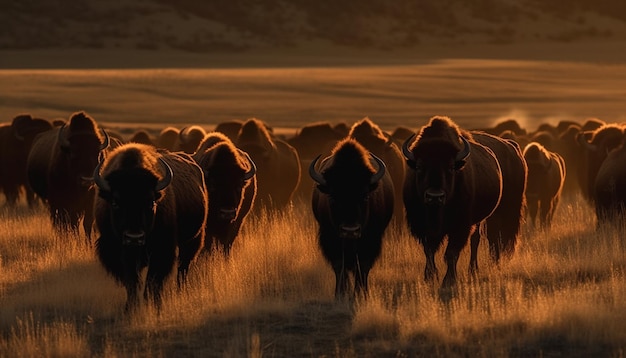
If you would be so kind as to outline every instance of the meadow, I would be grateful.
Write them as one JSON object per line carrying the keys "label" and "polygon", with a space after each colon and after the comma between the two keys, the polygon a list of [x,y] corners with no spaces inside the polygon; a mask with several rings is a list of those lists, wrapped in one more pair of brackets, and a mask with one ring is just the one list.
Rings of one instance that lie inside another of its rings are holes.
{"label": "meadow", "polygon": [[[393,227],[386,233],[382,257],[370,273],[371,294],[367,300],[334,301],[334,275],[320,254],[316,240],[316,226],[307,204],[298,203],[284,213],[249,219],[228,260],[220,255],[201,256],[191,271],[189,285],[179,293],[173,279],[167,282],[164,309],[159,316],[149,305],[130,316],[123,314],[125,294],[101,268],[91,247],[80,237],[55,235],[43,207],[31,212],[23,205],[15,212],[3,211],[0,215],[1,280],[0,357],[195,357],[353,357],[558,356],[579,357],[596,356],[623,357],[626,346],[626,244],[623,239],[624,225],[596,230],[593,213],[580,196],[564,199],[551,230],[537,231],[525,224],[515,257],[497,266],[489,258],[484,239],[479,252],[479,276],[472,280],[467,273],[468,249],[464,250],[459,265],[460,280],[456,296],[450,300],[441,300],[435,286],[423,282],[424,257],[420,247],[402,227]],[[445,268],[440,252],[437,265]]]}
{"label": "meadow", "polygon": [[[17,209],[0,209],[0,357],[449,357],[596,356],[623,357],[626,346],[626,248],[623,223],[596,230],[594,210],[578,195],[563,198],[551,230],[539,231],[524,224],[515,256],[497,266],[490,261],[484,241],[479,250],[479,277],[471,280],[467,273],[470,252],[466,246],[458,265],[460,280],[455,298],[440,300],[436,286],[423,282],[424,254],[403,226],[388,229],[381,258],[370,273],[370,295],[367,300],[337,301],[333,298],[334,275],[317,248],[315,224],[308,203],[296,203],[287,211],[247,220],[228,260],[218,255],[200,257],[191,271],[188,287],[178,293],[172,280],[168,281],[163,311],[159,315],[148,305],[132,316],[124,315],[125,292],[104,272],[84,238],[54,234],[44,207],[30,211],[23,202]],[[306,123],[323,120],[352,123],[367,115],[387,131],[401,125],[419,129],[432,115],[448,115],[465,129],[489,126],[502,119],[513,117],[531,131],[541,123],[597,117],[612,123],[626,118],[626,62],[456,58],[419,60],[388,64],[360,59],[351,62],[273,66],[225,64],[221,67],[105,69],[0,69],[0,118],[6,122],[22,111],[46,118],[68,118],[74,111],[85,110],[101,124],[128,134],[139,128],[157,131],[167,125],[201,124],[207,129],[224,120],[258,117],[288,135]],[[438,257],[438,268],[444,268],[441,251]]]}

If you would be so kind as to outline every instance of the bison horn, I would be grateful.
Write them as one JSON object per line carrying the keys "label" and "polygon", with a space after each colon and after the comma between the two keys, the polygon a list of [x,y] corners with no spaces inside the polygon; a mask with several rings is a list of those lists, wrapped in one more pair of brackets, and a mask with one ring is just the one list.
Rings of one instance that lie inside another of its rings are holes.
{"label": "bison horn", "polygon": [[326,185],[326,181],[322,175],[317,171],[315,167],[317,162],[321,156],[321,154],[314,159],[312,161],[309,166],[309,174],[312,179],[316,182],[321,185]]}
{"label": "bison horn", "polygon": [[471,148],[469,143],[465,137],[461,136],[460,137],[464,145],[463,150],[458,153],[456,157],[456,161],[464,161],[470,154]]}
{"label": "bison horn", "polygon": [[187,133],[185,133],[188,129],[188,127],[186,126],[179,131],[179,142],[184,144],[187,143]]}
{"label": "bison horn", "polygon": [[101,129],[102,132],[104,136],[104,140],[101,146],[100,147],[100,151],[101,151],[107,148],[109,145],[110,140],[109,137],[108,133],[103,129]]}
{"label": "bison horn", "polygon": [[157,183],[155,187],[155,191],[160,191],[166,188],[171,182],[173,175],[172,169],[171,168],[166,162],[163,158],[158,158],[159,161],[165,170],[165,177],[159,181]]}
{"label": "bison horn", "polygon": [[402,152],[404,156],[407,160],[414,161],[415,161],[415,158],[413,154],[409,149],[410,144],[413,140],[415,136],[415,133],[405,140],[402,146]]}
{"label": "bison horn", "polygon": [[244,175],[244,180],[250,180],[256,173],[256,166],[254,162],[250,157],[247,152],[241,151],[243,150],[238,149],[240,153],[246,157],[250,165],[250,170],[247,171]]}
{"label": "bison horn", "polygon": [[94,170],[93,179],[95,183],[101,190],[106,191],[110,191],[110,187],[108,183],[105,179],[101,177],[100,173],[100,169],[102,165],[103,161],[99,161],[95,169]]}
{"label": "bison horn", "polygon": [[62,148],[68,148],[70,145],[69,141],[63,135],[63,131],[66,125],[67,124],[63,124],[59,129],[58,132],[57,141]]}
{"label": "bison horn", "polygon": [[376,156],[372,153],[370,153],[370,156],[377,162],[378,168],[377,172],[371,177],[370,182],[372,184],[376,183],[381,179],[382,179],[385,174],[386,170],[386,166],[384,162],[380,158]]}
{"label": "bison horn", "polygon": [[598,150],[598,146],[589,142],[586,138],[585,132],[584,132],[577,134],[577,140],[580,145],[588,150],[592,152],[596,152]]}

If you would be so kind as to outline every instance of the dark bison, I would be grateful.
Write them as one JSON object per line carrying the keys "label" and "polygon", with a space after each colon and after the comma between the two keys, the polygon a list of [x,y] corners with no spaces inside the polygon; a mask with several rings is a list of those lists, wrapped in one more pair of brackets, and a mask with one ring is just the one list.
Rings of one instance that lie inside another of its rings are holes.
{"label": "dark bison", "polygon": [[317,184],[312,195],[312,207],[314,216],[319,225],[318,238],[322,254],[332,267],[336,277],[335,297],[339,298],[347,294],[349,273],[354,274],[354,294],[367,293],[369,272],[381,253],[382,238],[393,214],[394,201],[393,184],[383,161],[369,152],[354,139],[346,138],[338,143],[332,154],[317,165],[318,158],[313,160],[309,168],[309,174]]}
{"label": "dark bison", "polygon": [[0,126],[0,190],[4,192],[7,206],[12,207],[16,205],[21,193],[25,193],[26,199],[29,207],[33,207],[36,203],[35,196],[28,183],[27,176],[26,163],[34,138],[39,134],[48,131],[52,129],[52,125],[48,120],[39,118],[34,118],[29,114],[22,114],[15,117],[10,124]]}
{"label": "dark bison", "polygon": [[155,141],[151,136],[146,130],[141,129],[134,132],[127,142],[132,143],[137,143],[155,146]]}
{"label": "dark bison", "polygon": [[237,119],[233,119],[235,120],[226,121],[218,123],[214,129],[215,132],[219,132],[224,134],[233,142],[237,141],[237,137],[243,123],[243,121]]}
{"label": "dark bison", "polygon": [[253,118],[248,120],[243,124],[238,136],[236,146],[249,154],[256,165],[257,169],[256,175],[257,179],[257,194],[253,210],[257,212],[263,208],[283,209],[291,203],[293,195],[300,181],[301,174],[298,153],[293,147],[284,141],[272,137],[262,121]]}
{"label": "dark bison", "polygon": [[403,207],[401,198],[402,198],[403,185],[406,171],[405,162],[400,148],[389,135],[387,135],[370,119],[366,117],[354,124],[351,128],[348,136],[356,140],[361,144],[369,151],[383,160],[390,175],[393,183],[395,196],[395,205],[394,212],[397,219],[402,218]]}
{"label": "dark bison", "polygon": [[621,145],[609,153],[601,165],[595,178],[593,196],[597,219],[597,226],[600,227],[607,223],[619,220],[618,223],[623,224],[626,213],[626,165],[626,148],[623,141]]}
{"label": "dark bison", "polygon": [[[448,242],[444,257],[448,268],[441,286],[450,287],[456,283],[456,267],[460,252],[466,245],[470,236],[481,222],[487,220],[487,232],[492,256],[498,261],[501,254],[513,252],[519,229],[526,178],[526,167],[518,146],[512,142],[484,133],[462,131],[447,117],[438,116],[432,118],[427,126],[423,127],[416,136],[408,139],[402,147],[408,166],[403,196],[407,220],[411,234],[422,244],[426,257],[425,280],[434,280],[437,275],[435,255],[447,235]],[[473,272],[477,267],[477,255],[478,235],[473,235],[470,268]]]}
{"label": "dark bison", "polygon": [[253,204],[256,193],[256,168],[254,163],[246,153],[238,149],[227,136],[219,132],[210,132],[200,144],[193,157],[204,172],[204,180],[209,194],[209,214],[207,219],[205,248],[209,249],[220,244],[224,254],[228,255],[235,239],[239,233],[241,227]]}
{"label": "dark bison", "polygon": [[208,206],[208,199],[201,169],[188,154],[182,153],[158,152],[153,146],[131,143],[119,147],[110,153],[106,160],[98,165],[94,173],[94,180],[97,186],[97,197],[94,209],[97,227],[100,234],[96,242],[97,257],[107,272],[125,287],[127,295],[126,312],[135,309],[139,301],[138,291],[142,283],[142,269],[147,268],[144,298],[151,298],[158,310],[162,303],[161,295],[165,280],[171,275],[175,262],[178,257],[178,287],[184,282],[188,267],[203,247]]}
{"label": "dark bison", "polygon": [[540,226],[544,229],[549,228],[555,211],[558,205],[566,176],[566,164],[562,157],[557,153],[548,150],[540,144],[535,142],[532,142],[524,148],[523,155],[526,161],[528,169],[528,173],[526,191],[526,198],[529,216],[534,227],[536,223],[537,215],[539,211]]}
{"label": "dark bison", "polygon": [[[328,156],[339,140],[343,139],[345,135],[338,131],[328,122],[315,122],[304,126],[292,137],[287,139],[287,143],[294,147],[298,153],[299,161],[302,174],[307,170],[312,160],[321,153]],[[295,193],[295,197],[302,201],[310,199],[314,184],[310,176],[302,176],[300,183]]]}
{"label": "dark bison", "polygon": [[159,135],[156,141],[157,148],[164,149],[171,151],[175,151],[178,140],[179,134],[179,130],[174,127],[168,126],[160,131]]}
{"label": "dark bison", "polygon": [[72,115],[66,125],[40,134],[35,138],[27,160],[27,169],[28,183],[37,195],[47,202],[54,227],[60,230],[65,230],[69,229],[77,233],[81,217],[86,235],[89,241],[93,222],[93,204],[95,191],[93,187],[93,172],[104,150],[109,146],[109,138],[106,132],[100,129],[94,119],[84,112],[77,112]]}
{"label": "dark bison", "polygon": [[178,138],[177,146],[176,151],[182,151],[189,154],[193,154],[196,150],[198,146],[203,139],[206,134],[206,132],[202,127],[195,125],[187,127],[180,130]]}
{"label": "dark bison", "polygon": [[579,178],[583,195],[590,203],[593,203],[595,179],[600,167],[607,156],[609,152],[621,145],[624,134],[624,128],[621,124],[611,123],[602,126],[592,132],[582,132],[577,136],[578,142],[582,149],[582,155],[578,158],[581,162],[581,167],[579,170],[580,177]]}

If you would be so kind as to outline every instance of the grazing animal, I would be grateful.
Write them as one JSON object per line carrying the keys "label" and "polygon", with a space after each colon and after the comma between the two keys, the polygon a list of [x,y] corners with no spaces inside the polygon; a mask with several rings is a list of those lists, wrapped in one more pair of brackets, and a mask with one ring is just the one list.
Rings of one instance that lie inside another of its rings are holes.
{"label": "grazing animal", "polygon": [[149,133],[145,130],[138,130],[129,138],[128,142],[131,143],[138,143],[155,146],[155,144],[154,140],[151,137]]}
{"label": "grazing animal", "polygon": [[248,154],[238,149],[227,136],[219,132],[209,132],[200,144],[193,158],[204,172],[204,179],[208,192],[209,200],[209,213],[207,218],[205,248],[210,249],[214,246],[220,245],[224,254],[228,255],[235,239],[239,233],[241,227],[253,204],[256,193],[257,184],[256,177],[256,166]]}
{"label": "grazing animal", "polygon": [[557,206],[560,199],[566,176],[566,168],[564,159],[557,153],[548,150],[540,144],[535,142],[532,142],[524,148],[523,155],[526,161],[528,169],[527,185],[525,194],[527,203],[528,211],[533,226],[536,226],[537,214],[539,213],[540,226],[544,229],[549,229]]}
{"label": "grazing animal", "polygon": [[351,128],[348,136],[355,139],[369,151],[380,158],[385,162],[387,170],[391,176],[394,188],[395,198],[394,221],[399,223],[402,219],[403,206],[401,198],[402,198],[403,185],[405,177],[406,167],[402,153],[400,149],[391,137],[383,132],[370,118],[367,117],[355,123]]}
{"label": "grazing animal", "polygon": [[176,151],[182,151],[189,154],[193,154],[196,150],[198,146],[205,136],[206,132],[202,127],[195,125],[181,129],[179,133],[177,146]]}
{"label": "grazing animal", "polygon": [[331,266],[335,274],[335,298],[341,298],[347,294],[349,275],[354,274],[354,294],[367,293],[369,272],[380,256],[383,236],[393,214],[394,196],[392,181],[383,161],[369,152],[354,139],[346,138],[338,143],[330,155],[317,166],[319,157],[312,161],[309,168],[309,174],[317,184],[312,195],[313,214],[319,226],[318,234],[319,244],[323,255]]}
{"label": "grazing animal", "polygon": [[34,118],[29,114],[20,114],[13,118],[12,123],[0,126],[0,190],[4,192],[7,207],[15,207],[19,198],[21,193],[25,193],[26,198],[28,205],[32,208],[36,203],[35,196],[28,183],[26,165],[27,158],[34,139],[38,134],[48,131],[52,129],[52,124],[47,120],[39,118]]}
{"label": "grazing animal", "polygon": [[[312,160],[321,153],[328,156],[339,140],[345,137],[342,133],[338,132],[329,122],[317,122],[303,126],[294,137],[287,139],[287,143],[294,147],[298,153],[301,173],[304,173],[308,168]],[[301,179],[300,183],[294,195],[298,199],[303,201],[310,199],[314,184],[313,180],[308,175],[304,175]]]}
{"label": "grazing animal", "polygon": [[298,153],[292,146],[281,140],[273,138],[263,122],[252,117],[243,124],[236,142],[236,146],[249,154],[256,165],[257,193],[253,211],[257,213],[264,208],[271,209],[283,209],[290,205],[295,191],[300,181],[301,174]]}
{"label": "grazing animal", "polygon": [[106,154],[105,150],[109,145],[109,138],[106,132],[100,129],[94,119],[84,112],[73,113],[66,125],[39,134],[35,139],[26,162],[28,182],[33,191],[48,204],[50,216],[54,227],[61,231],[70,230],[77,234],[81,218],[86,236],[90,240],[93,221],[93,204],[94,200],[93,175],[94,170],[101,156]]}
{"label": "grazing animal", "polygon": [[179,135],[179,129],[169,126],[163,129],[162,129],[156,141],[156,146],[161,149],[165,149],[169,151],[175,151]]}
{"label": "grazing animal", "polygon": [[[460,253],[479,224],[486,220],[487,230],[492,257],[498,261],[502,253],[513,252],[519,228],[526,177],[526,169],[523,158],[516,144],[489,134],[463,131],[448,117],[436,116],[414,136],[404,142],[403,151],[408,167],[403,193],[407,221],[411,234],[422,244],[426,258],[424,276],[427,281],[432,281],[439,275],[435,263],[435,255],[447,235],[448,242],[444,258],[447,265],[447,271],[442,283],[443,288],[453,287],[456,282],[456,267]],[[474,272],[477,268],[477,250],[479,235],[473,235],[470,271]],[[504,171],[497,156],[498,151],[503,159],[512,161]],[[513,170],[520,166],[519,173]]]}
{"label": "grazing animal", "polygon": [[[611,151],[621,145],[624,134],[624,128],[621,124],[612,123],[603,125],[593,132],[580,132],[577,137],[579,145],[582,149],[581,162],[580,176],[579,180],[583,195],[589,203],[593,204],[595,179],[601,165]],[[587,140],[586,133],[590,133],[591,138]]]}
{"label": "grazing animal", "polygon": [[243,121],[235,119],[235,120],[226,121],[218,123],[214,129],[215,132],[219,132],[224,134],[233,142],[237,141],[237,137],[243,123]]}
{"label": "grazing animal", "polygon": [[626,216],[626,165],[626,147],[623,140],[620,146],[609,153],[601,165],[595,178],[594,183],[593,200],[595,208],[597,220],[597,227],[601,227],[607,223],[616,222],[622,224]]}
{"label": "grazing animal", "polygon": [[96,251],[99,261],[110,275],[126,289],[127,299],[125,307],[127,312],[135,309],[139,302],[138,291],[143,281],[142,270],[147,267],[144,297],[150,299],[160,311],[162,304],[162,292],[165,280],[170,276],[178,258],[178,271],[177,280],[179,287],[184,283],[189,266],[203,247],[208,206],[208,198],[201,169],[190,156],[183,153],[158,152],[154,147],[142,144],[131,143],[120,146],[103,162],[99,163],[94,172],[94,180],[97,186],[97,197],[94,209],[99,236],[96,242]]}

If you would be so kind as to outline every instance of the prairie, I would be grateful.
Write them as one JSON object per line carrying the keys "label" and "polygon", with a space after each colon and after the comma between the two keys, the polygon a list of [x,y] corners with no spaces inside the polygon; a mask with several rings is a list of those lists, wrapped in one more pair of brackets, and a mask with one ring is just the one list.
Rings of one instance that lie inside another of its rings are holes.
{"label": "prairie", "polygon": [[[55,235],[43,208],[30,213],[24,206],[16,212],[2,211],[0,237],[2,272],[0,283],[2,306],[0,318],[0,356],[28,357],[207,356],[223,357],[244,356],[256,357],[447,356],[623,356],[626,339],[626,260],[623,225],[596,231],[592,212],[579,196],[568,198],[561,204],[552,229],[542,232],[525,227],[515,257],[497,266],[490,261],[484,241],[480,246],[478,279],[471,280],[467,273],[468,249],[464,250],[459,265],[460,281],[456,297],[441,300],[435,287],[422,280],[425,261],[420,247],[402,227],[394,227],[386,233],[382,256],[371,272],[371,294],[368,300],[340,301],[333,300],[334,274],[320,255],[316,240],[316,226],[307,205],[299,202],[288,211],[248,221],[241,236],[236,240],[230,259],[217,255],[200,257],[192,270],[188,286],[180,293],[171,279],[166,286],[165,308],[159,316],[149,305],[129,317],[122,312],[126,294],[105,273],[96,260],[92,247],[79,238]],[[438,266],[444,267],[440,251]]]}
{"label": "prairie", "polygon": [[[295,203],[288,211],[247,220],[228,260],[219,256],[201,257],[193,267],[188,287],[178,293],[172,279],[166,287],[165,308],[159,317],[149,305],[130,317],[123,314],[125,293],[99,266],[92,247],[81,238],[54,234],[44,207],[30,211],[23,202],[16,210],[0,209],[0,357],[195,357],[364,357],[623,356],[626,348],[626,246],[623,223],[596,230],[594,210],[578,195],[563,198],[550,231],[536,231],[525,224],[515,256],[497,266],[490,261],[484,241],[479,250],[479,278],[471,280],[467,273],[469,250],[464,249],[459,265],[460,280],[456,296],[449,300],[441,300],[436,287],[423,282],[424,256],[418,243],[401,227],[392,227],[386,234],[382,257],[370,273],[370,299],[351,302],[333,300],[334,275],[320,254],[316,240],[316,226],[307,203]],[[399,125],[418,128],[434,115],[447,115],[464,128],[481,128],[507,118],[515,118],[530,131],[542,123],[595,117],[614,123],[626,118],[626,61],[570,56],[573,52],[541,56],[535,53],[516,58],[494,55],[493,51],[482,56],[406,57],[396,61],[370,57],[336,61],[285,61],[276,66],[264,61],[220,59],[218,66],[202,59],[153,67],[127,66],[119,58],[110,69],[104,56],[94,65],[74,56],[66,67],[61,53],[51,65],[40,57],[36,66],[19,67],[19,56],[11,57],[15,63],[0,70],[0,117],[5,123],[22,111],[46,118],[68,118],[72,112],[84,109],[107,128],[129,135],[138,128],[156,132],[167,125],[201,124],[207,129],[224,120],[258,117],[288,136],[305,123],[317,121],[352,122],[368,116],[387,131]],[[441,250],[437,259],[440,270],[444,267]]]}

